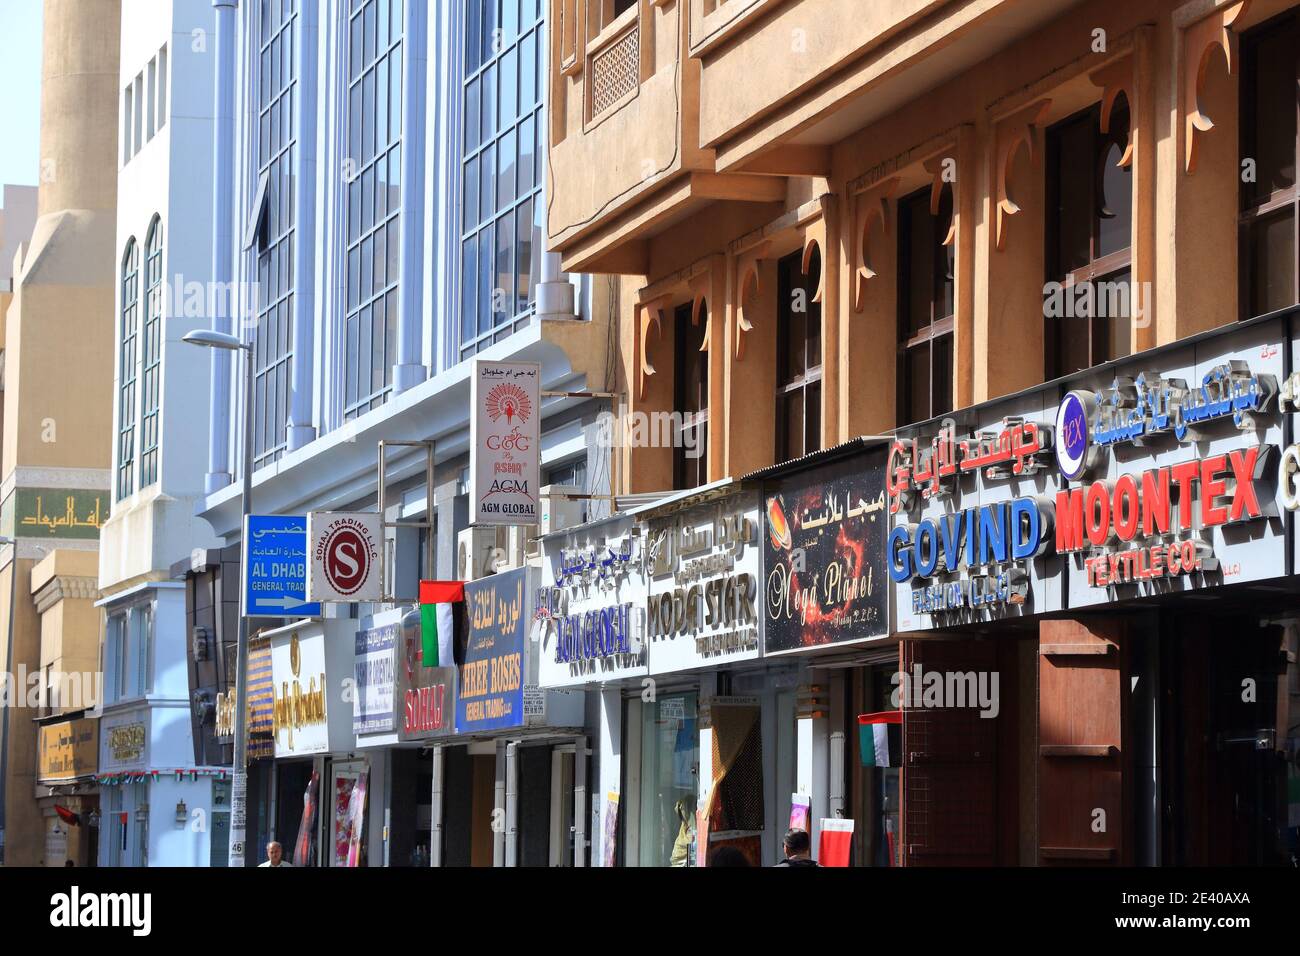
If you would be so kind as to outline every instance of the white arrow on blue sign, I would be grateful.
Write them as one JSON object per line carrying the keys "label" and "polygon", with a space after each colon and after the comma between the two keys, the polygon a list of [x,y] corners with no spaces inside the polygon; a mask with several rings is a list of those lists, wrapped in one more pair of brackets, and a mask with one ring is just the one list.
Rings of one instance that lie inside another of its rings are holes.
{"label": "white arrow on blue sign", "polygon": [[305,601],[308,562],[306,517],[302,515],[249,515],[245,523],[243,552],[244,614],[254,617],[280,617],[293,618],[321,616],[321,603]]}

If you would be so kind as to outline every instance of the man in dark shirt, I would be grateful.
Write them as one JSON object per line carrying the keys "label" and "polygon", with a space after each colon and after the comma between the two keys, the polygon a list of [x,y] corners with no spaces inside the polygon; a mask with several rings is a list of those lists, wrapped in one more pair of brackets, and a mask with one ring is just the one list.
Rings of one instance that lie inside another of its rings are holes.
{"label": "man in dark shirt", "polygon": [[819,867],[818,863],[811,858],[811,840],[807,831],[800,829],[789,829],[786,834],[783,841],[785,858],[775,866],[792,867]]}

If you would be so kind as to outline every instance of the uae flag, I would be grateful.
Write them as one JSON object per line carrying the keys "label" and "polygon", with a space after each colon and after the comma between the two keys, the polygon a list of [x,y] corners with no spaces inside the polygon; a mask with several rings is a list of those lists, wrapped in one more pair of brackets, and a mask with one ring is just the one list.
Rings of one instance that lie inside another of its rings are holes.
{"label": "uae flag", "polygon": [[901,711],[888,711],[858,716],[861,760],[864,767],[895,767],[901,764],[901,727],[902,715]]}
{"label": "uae flag", "polygon": [[459,581],[420,581],[419,594],[421,611],[422,657],[424,667],[449,667],[455,664],[456,635],[464,618],[464,583]]}

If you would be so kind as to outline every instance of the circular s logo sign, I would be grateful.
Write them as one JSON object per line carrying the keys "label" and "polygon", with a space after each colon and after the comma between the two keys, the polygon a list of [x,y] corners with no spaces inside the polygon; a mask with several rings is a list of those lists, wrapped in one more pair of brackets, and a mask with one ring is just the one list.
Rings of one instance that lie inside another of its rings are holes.
{"label": "circular s logo sign", "polygon": [[370,577],[377,554],[369,529],[360,522],[348,519],[340,519],[331,525],[319,542],[317,550],[326,585],[331,591],[345,597],[355,594],[364,586]]}
{"label": "circular s logo sign", "polygon": [[1281,503],[1287,510],[1294,511],[1300,510],[1300,445],[1291,445],[1283,452],[1279,465],[1279,492]]}

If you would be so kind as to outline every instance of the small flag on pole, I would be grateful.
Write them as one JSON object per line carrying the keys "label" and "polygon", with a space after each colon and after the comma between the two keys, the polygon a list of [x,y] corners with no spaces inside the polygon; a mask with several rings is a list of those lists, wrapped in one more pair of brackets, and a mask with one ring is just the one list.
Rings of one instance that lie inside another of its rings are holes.
{"label": "small flag on pole", "polygon": [[443,667],[454,666],[457,622],[463,619],[464,589],[463,581],[421,581],[419,587],[421,612],[422,662],[425,667]]}
{"label": "small flag on pole", "polygon": [[902,715],[901,711],[888,711],[858,716],[861,760],[864,767],[894,767],[900,765],[901,749],[901,729]]}

